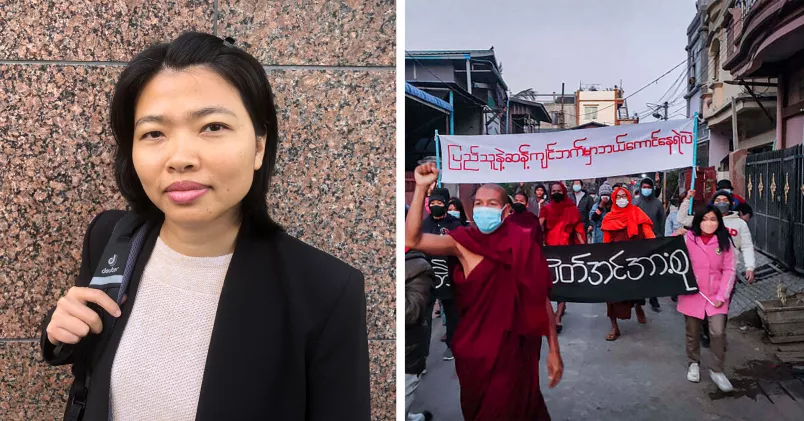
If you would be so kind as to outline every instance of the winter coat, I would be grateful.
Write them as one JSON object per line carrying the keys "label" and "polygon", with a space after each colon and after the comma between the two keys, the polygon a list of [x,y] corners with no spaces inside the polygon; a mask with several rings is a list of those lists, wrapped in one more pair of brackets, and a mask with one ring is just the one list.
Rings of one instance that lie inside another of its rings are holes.
{"label": "winter coat", "polygon": [[592,242],[595,244],[603,244],[603,232],[601,228],[603,219],[609,213],[605,208],[601,210],[601,215],[597,216],[596,212],[599,208],[599,202],[594,204],[589,214],[590,224],[593,228],[593,237]]}
{"label": "winter coat", "polygon": [[636,199],[634,204],[647,214],[653,223],[653,230],[656,237],[662,237],[665,232],[665,225],[666,215],[661,201],[652,195],[648,198],[640,196]]}
{"label": "winter coat", "polygon": [[754,248],[751,233],[747,223],[741,218],[737,212],[731,212],[723,218],[724,224],[728,230],[736,250],[735,259],[735,265],[739,257],[743,258],[746,270],[754,271],[756,263]]}
{"label": "winter coat", "polygon": [[667,217],[665,224],[665,234],[664,232],[665,237],[669,237],[674,235],[674,234],[678,229],[684,227],[678,222],[677,215],[680,210],[671,208],[671,210]]}
{"label": "winter coat", "polygon": [[[734,285],[735,276],[734,259],[734,248],[730,247],[728,251],[722,251],[715,236],[706,245],[700,237],[695,236],[691,231],[685,235],[685,241],[689,254],[692,268],[700,293],[678,296],[677,310],[683,314],[703,320],[706,315],[728,314],[729,299]],[[720,301],[724,303],[720,308],[714,308],[701,293],[705,295],[711,302]]]}
{"label": "winter coat", "polygon": [[[731,212],[723,217],[724,223],[731,236],[732,242],[735,246],[736,250],[734,262],[737,263],[739,257],[742,257],[747,270],[754,270],[756,263],[754,247],[750,230],[746,222],[740,218],[738,212]],[[694,216],[688,215],[689,211],[689,201],[685,200],[680,205],[677,217],[678,222],[685,227],[691,226]]]}
{"label": "winter coat", "polygon": [[405,256],[405,373],[419,375],[425,369],[429,340],[431,319],[427,314],[434,299],[431,293],[435,279],[433,271],[424,254],[414,251],[409,251]]}
{"label": "winter coat", "polygon": [[585,233],[590,225],[590,212],[595,203],[595,201],[586,190],[582,190],[578,193],[584,193],[580,200],[578,200],[575,192],[570,190],[568,193],[568,195],[573,201],[579,209],[584,226]]}

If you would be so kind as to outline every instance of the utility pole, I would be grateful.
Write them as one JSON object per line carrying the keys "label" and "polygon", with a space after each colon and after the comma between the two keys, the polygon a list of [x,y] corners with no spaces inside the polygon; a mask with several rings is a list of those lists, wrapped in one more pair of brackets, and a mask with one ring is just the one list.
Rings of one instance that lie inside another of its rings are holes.
{"label": "utility pole", "polygon": [[563,81],[562,84],[562,88],[560,102],[561,106],[559,122],[559,127],[562,131],[565,127],[564,102],[565,86],[564,82]]}
{"label": "utility pole", "polygon": [[[655,104],[647,103],[646,106],[653,107],[655,111],[652,115],[655,118],[661,120],[668,120],[668,112],[669,104],[666,100],[663,104]],[[658,113],[659,109],[663,109],[663,114]]]}

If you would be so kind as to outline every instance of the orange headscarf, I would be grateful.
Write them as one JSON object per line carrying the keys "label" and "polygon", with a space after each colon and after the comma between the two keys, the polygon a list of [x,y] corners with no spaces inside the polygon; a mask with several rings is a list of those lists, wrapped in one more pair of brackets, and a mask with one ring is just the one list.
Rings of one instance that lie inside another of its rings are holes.
{"label": "orange headscarf", "polygon": [[[632,197],[630,191],[621,187],[613,189],[612,198],[613,203],[611,210],[605,217],[600,228],[604,231],[618,231],[623,229],[627,229],[628,238],[639,235],[641,225],[653,226],[651,219],[639,208],[632,204]],[[620,191],[625,192],[628,198],[628,204],[624,209],[616,205],[616,197]]]}

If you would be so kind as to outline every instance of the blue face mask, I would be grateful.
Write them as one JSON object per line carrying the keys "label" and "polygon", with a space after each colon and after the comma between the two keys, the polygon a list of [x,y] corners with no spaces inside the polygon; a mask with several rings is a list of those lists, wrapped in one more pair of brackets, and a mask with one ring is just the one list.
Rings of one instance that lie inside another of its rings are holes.
{"label": "blue face mask", "polygon": [[502,224],[502,209],[486,207],[475,207],[473,210],[473,215],[475,224],[482,233],[487,234],[491,233],[497,229]]}
{"label": "blue face mask", "polygon": [[582,187],[579,185],[573,185],[572,189],[573,189],[574,193],[575,191],[576,193],[581,191]]}
{"label": "blue face mask", "polygon": [[448,211],[448,214],[451,215],[456,218],[460,218],[460,212],[458,211]]}
{"label": "blue face mask", "polygon": [[647,188],[642,188],[641,191],[641,195],[645,197],[648,197],[652,195],[653,191],[653,189]]}

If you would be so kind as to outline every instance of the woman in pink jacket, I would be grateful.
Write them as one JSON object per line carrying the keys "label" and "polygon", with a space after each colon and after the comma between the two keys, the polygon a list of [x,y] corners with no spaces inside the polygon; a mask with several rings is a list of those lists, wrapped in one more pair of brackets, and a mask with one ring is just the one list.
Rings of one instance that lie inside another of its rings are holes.
{"label": "woman in pink jacket", "polygon": [[734,265],[734,253],[729,234],[723,222],[722,215],[718,209],[709,204],[704,211],[697,212],[692,224],[692,230],[686,233],[685,238],[693,270],[700,293],[678,297],[677,310],[686,316],[686,349],[689,365],[687,377],[690,382],[700,382],[700,333],[704,318],[708,318],[711,347],[715,362],[710,371],[711,378],[722,391],[727,392],[734,389],[723,371],[726,346],[725,330],[731,291],[734,285],[735,272]]}

